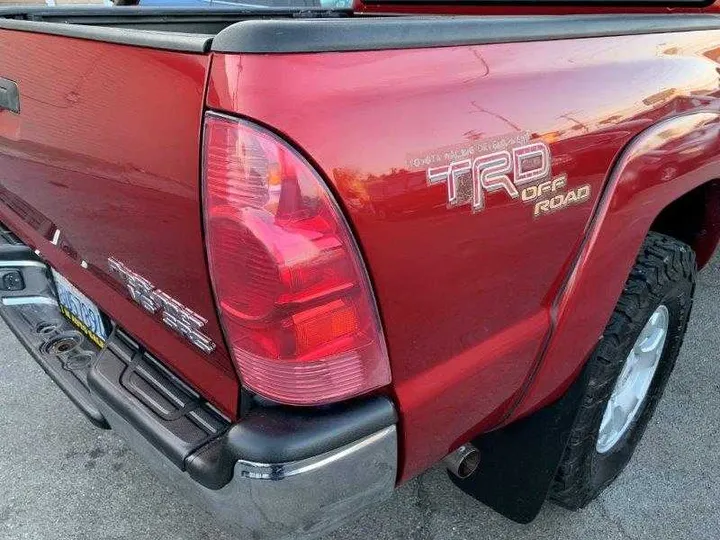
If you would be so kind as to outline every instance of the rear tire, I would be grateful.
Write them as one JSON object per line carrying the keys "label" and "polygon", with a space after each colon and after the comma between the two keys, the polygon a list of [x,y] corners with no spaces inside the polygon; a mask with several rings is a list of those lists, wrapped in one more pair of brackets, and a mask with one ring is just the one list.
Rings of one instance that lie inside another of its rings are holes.
{"label": "rear tire", "polygon": [[[691,309],[695,285],[696,269],[695,254],[689,246],[670,237],[651,232],[646,239],[600,343],[588,362],[588,382],[572,432],[551,490],[550,499],[569,509],[581,509],[599,495],[622,471],[628,463],[646,428],[664,391],[684,338]],[[643,398],[636,401],[635,414],[628,414],[626,423],[619,421],[616,425],[625,427],[610,430],[616,437],[607,438],[608,428],[603,423],[603,437],[599,440],[601,424],[612,395],[614,404],[623,388],[623,381],[617,382],[622,372],[625,381],[628,370],[623,371],[631,351],[637,350],[643,332],[647,330],[651,317],[657,317],[657,312],[668,318],[664,344],[656,348],[659,358]]]}

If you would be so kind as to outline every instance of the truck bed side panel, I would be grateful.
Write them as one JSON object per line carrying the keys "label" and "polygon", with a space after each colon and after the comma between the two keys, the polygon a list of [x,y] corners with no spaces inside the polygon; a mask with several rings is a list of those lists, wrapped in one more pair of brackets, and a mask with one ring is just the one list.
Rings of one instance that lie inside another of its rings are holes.
{"label": "truck bed side panel", "polygon": [[[532,378],[553,326],[555,301],[578,252],[614,159],[633,136],[663,118],[699,108],[716,107],[720,32],[691,32],[441,48],[284,55],[232,54],[214,56],[208,99],[210,107],[249,116],[270,126],[293,141],[316,162],[343,203],[365,255],[375,287],[389,348],[395,394],[402,413],[402,437],[406,458],[400,477],[406,479],[430,466],[458,444],[499,424],[511,413]],[[533,206],[500,191],[488,194],[484,210],[473,212],[468,203],[449,207],[447,185],[427,185],[427,163],[445,165],[461,152],[489,153],[516,136],[547,143],[552,154],[552,177],[566,174],[568,190],[589,185],[590,199],[542,217],[533,216]],[[566,358],[578,366],[585,358]]]}
{"label": "truck bed side panel", "polygon": [[[20,114],[0,111],[0,218],[135,337],[229,415],[235,413],[239,385],[222,341],[207,273],[201,225],[199,177],[200,125],[209,57],[54,36],[4,30],[0,32],[0,76],[17,82],[21,104]],[[123,285],[109,271],[107,260],[112,256],[209,321],[204,330],[218,346],[214,353],[206,355],[161,323],[159,314],[152,315],[131,301]],[[51,241],[59,230],[57,247]]]}

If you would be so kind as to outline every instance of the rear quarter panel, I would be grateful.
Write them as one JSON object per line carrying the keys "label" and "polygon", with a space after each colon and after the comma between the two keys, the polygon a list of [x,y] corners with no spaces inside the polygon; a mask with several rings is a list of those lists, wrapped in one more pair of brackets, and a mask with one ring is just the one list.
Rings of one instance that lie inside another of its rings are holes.
{"label": "rear quarter panel", "polygon": [[[317,164],[346,210],[368,263],[385,329],[393,372],[393,391],[400,409],[404,456],[400,479],[407,479],[433,464],[460,443],[507,420],[531,382],[554,325],[555,302],[576,259],[612,164],[623,147],[636,135],[661,119],[693,110],[717,110],[720,32],[697,32],[426,49],[282,55],[214,55],[207,103],[211,108],[244,115],[265,124],[291,140]],[[530,206],[501,193],[488,194],[486,210],[474,214],[466,204],[448,209],[445,185],[428,186],[424,168],[414,166],[414,157],[451,147],[457,149],[522,133],[550,144],[553,176],[567,173],[569,188],[589,184],[592,195],[588,202],[536,219]],[[579,355],[559,360],[577,368],[585,358]],[[614,296],[600,288],[594,294]]]}

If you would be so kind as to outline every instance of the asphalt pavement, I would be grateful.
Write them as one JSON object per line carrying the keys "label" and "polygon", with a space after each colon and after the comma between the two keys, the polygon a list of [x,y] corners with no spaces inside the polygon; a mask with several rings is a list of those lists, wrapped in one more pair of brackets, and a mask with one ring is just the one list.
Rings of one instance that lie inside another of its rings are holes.
{"label": "asphalt pavement", "polygon": [[[456,489],[439,466],[400,488],[390,500],[332,534],[325,540],[370,539],[583,539],[720,539],[720,310],[720,256],[709,267],[701,274],[696,305],[683,351],[664,398],[631,464],[612,487],[583,511],[571,513],[548,503],[534,523],[524,526],[510,522]],[[233,538],[216,527],[209,516],[181,499],[172,487],[160,483],[115,434],[94,429],[33,361],[7,328],[0,322],[0,539],[64,540],[71,539],[116,540],[229,540]]]}

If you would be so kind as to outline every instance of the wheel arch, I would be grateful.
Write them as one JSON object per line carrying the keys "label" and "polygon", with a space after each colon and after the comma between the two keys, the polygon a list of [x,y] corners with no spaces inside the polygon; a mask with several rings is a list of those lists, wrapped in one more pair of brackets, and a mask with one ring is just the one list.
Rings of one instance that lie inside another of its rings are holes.
{"label": "wheel arch", "polygon": [[[690,243],[698,253],[700,264],[708,263],[720,239],[720,112],[700,111],[668,118],[651,126],[633,138],[623,150],[611,171],[586,232],[585,239],[564,286],[552,305],[553,328],[526,392],[504,425],[527,415],[557,400],[575,379],[598,342],[617,301],[643,241],[650,231],[661,232]],[[687,219],[683,212],[697,212],[702,218]]]}
{"label": "wheel arch", "polygon": [[690,245],[696,253],[699,267],[701,268],[708,264],[720,241],[720,179],[716,178],[697,187],[674,200],[665,207],[655,219],[649,230],[670,236]]}
{"label": "wheel arch", "polygon": [[[600,341],[643,243],[650,231],[661,232],[690,244],[700,252],[701,262],[709,261],[720,236],[720,180],[720,112],[696,112],[666,119],[641,132],[625,147],[611,171],[588,226],[584,240],[564,285],[552,304],[552,329],[546,345],[539,356],[525,393],[513,411],[497,429],[473,440],[492,470],[482,466],[467,480],[452,479],[459,487],[511,519],[525,523],[534,518],[547,496],[578,409],[578,389],[586,383],[586,362]],[[491,487],[501,480],[508,484],[501,489],[484,487],[489,477]],[[688,219],[687,212],[698,213]]]}

